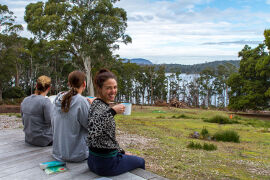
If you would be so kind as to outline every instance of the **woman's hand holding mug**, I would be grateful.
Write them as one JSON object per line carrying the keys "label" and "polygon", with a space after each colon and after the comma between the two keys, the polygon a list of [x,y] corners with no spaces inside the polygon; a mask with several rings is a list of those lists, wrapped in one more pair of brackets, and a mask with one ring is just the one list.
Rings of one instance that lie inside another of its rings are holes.
{"label": "woman's hand holding mug", "polygon": [[123,114],[125,110],[125,106],[122,104],[118,104],[114,106],[111,108],[115,110],[114,111],[118,114]]}

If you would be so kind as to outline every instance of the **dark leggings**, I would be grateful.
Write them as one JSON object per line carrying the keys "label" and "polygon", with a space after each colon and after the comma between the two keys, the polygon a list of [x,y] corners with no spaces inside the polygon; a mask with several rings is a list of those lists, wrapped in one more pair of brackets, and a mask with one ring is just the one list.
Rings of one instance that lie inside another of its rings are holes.
{"label": "dark leggings", "polygon": [[101,176],[114,176],[130,171],[134,169],[139,168],[145,169],[145,161],[143,158],[135,156],[118,153],[115,157],[110,157],[106,158],[92,155],[93,154],[89,154],[88,162],[88,166],[91,171]]}

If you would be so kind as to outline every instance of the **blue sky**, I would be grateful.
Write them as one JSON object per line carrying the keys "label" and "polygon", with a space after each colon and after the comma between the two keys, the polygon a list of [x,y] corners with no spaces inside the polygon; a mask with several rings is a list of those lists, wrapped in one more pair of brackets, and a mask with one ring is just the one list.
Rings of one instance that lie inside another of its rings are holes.
{"label": "blue sky", "polygon": [[[263,33],[264,29],[270,29],[270,0],[122,0],[115,5],[126,10],[128,17],[128,27],[126,33],[132,37],[133,43],[127,45],[121,44],[119,50],[114,53],[124,58],[143,58],[151,60],[154,63],[165,63],[194,64],[208,62],[216,60],[237,60],[238,52],[247,44],[254,47],[264,40]],[[35,0],[0,0],[0,4],[5,4],[9,6],[10,10],[14,12],[17,17],[18,22],[23,24],[26,30],[26,25],[23,20],[24,10],[25,6],[31,2],[38,2]],[[30,36],[30,33],[25,30],[21,36]]]}

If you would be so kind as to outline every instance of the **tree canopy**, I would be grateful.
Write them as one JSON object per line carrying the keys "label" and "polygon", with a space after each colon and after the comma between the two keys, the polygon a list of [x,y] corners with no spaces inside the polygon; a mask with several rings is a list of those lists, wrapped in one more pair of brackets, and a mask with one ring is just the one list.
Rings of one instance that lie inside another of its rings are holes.
{"label": "tree canopy", "polygon": [[112,51],[119,48],[119,42],[127,43],[131,42],[131,38],[125,34],[127,17],[125,10],[114,6],[115,0],[82,0],[78,1],[72,0],[49,0],[46,3],[40,2],[30,4],[26,7],[25,20],[28,24],[27,28],[34,34],[36,38],[40,40],[45,39],[49,41],[56,41],[61,46],[62,50],[68,52],[77,62],[78,68],[84,70],[87,75],[87,83],[90,95],[93,96],[94,92],[92,80],[92,74],[91,69],[95,67],[95,63],[101,62],[104,63],[110,59],[112,55]]}
{"label": "tree canopy", "polygon": [[[231,75],[228,81],[228,85],[230,86],[231,90],[229,94],[230,96],[230,101],[229,108],[236,110],[246,110],[250,109],[259,110],[267,108],[269,106],[270,96],[269,91],[270,93],[270,83],[269,85],[270,77],[270,63],[269,48],[270,50],[269,43],[269,38],[270,30],[265,30],[264,34],[265,38],[264,42],[253,49],[246,45],[239,53],[239,57],[241,58],[239,72]],[[268,52],[265,51],[267,46]]]}

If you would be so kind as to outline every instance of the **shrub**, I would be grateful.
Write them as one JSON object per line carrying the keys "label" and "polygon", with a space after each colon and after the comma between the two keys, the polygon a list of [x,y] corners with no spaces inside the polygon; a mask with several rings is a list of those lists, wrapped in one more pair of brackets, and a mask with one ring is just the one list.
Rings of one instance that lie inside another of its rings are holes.
{"label": "shrub", "polygon": [[217,146],[213,144],[210,144],[204,143],[203,147],[200,143],[194,143],[193,141],[191,142],[187,145],[187,148],[194,149],[203,149],[208,151],[217,150]]}
{"label": "shrub", "polygon": [[235,120],[231,120],[228,118],[223,116],[217,115],[209,119],[203,120],[206,122],[212,123],[225,124],[232,124],[237,123],[239,122]]}
{"label": "shrub", "polygon": [[18,118],[21,118],[22,117],[21,114],[16,114],[17,119]]}
{"label": "shrub", "polygon": [[204,142],[203,149],[209,151],[217,150],[217,146],[213,144],[209,144],[205,143]]}
{"label": "shrub", "polygon": [[208,138],[209,137],[209,133],[207,129],[205,127],[201,130],[201,134],[204,139]]}
{"label": "shrub", "polygon": [[185,119],[190,118],[184,114],[182,114],[177,116],[175,115],[174,115],[170,118],[178,119],[185,118],[187,118]]}
{"label": "shrub", "polygon": [[193,149],[202,149],[202,145],[199,143],[194,143],[193,141],[191,142],[187,145],[188,148]]}
{"label": "shrub", "polygon": [[160,119],[164,119],[166,117],[164,116],[158,116],[155,118]]}
{"label": "shrub", "polygon": [[240,137],[236,131],[231,130],[228,130],[224,131],[218,132],[214,134],[213,138],[218,141],[230,142],[234,142],[238,143],[240,142],[239,138],[240,140]]}
{"label": "shrub", "polygon": [[21,98],[25,96],[25,94],[23,90],[19,87],[11,87],[9,88],[3,92],[3,98],[6,99],[17,98]]}

